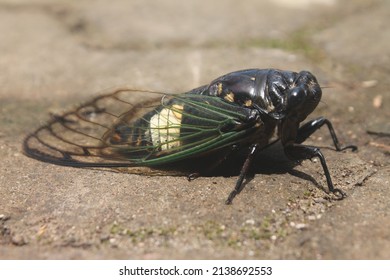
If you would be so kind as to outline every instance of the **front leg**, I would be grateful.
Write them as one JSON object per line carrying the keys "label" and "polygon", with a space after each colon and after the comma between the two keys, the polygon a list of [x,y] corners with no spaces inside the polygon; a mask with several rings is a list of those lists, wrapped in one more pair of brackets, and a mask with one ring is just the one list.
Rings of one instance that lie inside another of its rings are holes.
{"label": "front leg", "polygon": [[308,146],[294,143],[289,145],[285,146],[284,150],[286,155],[293,160],[300,160],[311,159],[315,157],[319,158],[324,171],[325,176],[326,178],[329,191],[335,194],[338,193],[340,196],[340,200],[347,196],[342,190],[335,188],[331,179],[330,173],[326,163],[325,158],[322,153],[318,147]]}
{"label": "front leg", "polygon": [[332,138],[334,144],[337,151],[342,151],[346,149],[350,149],[355,152],[358,148],[354,145],[350,145],[343,147],[342,148],[340,144],[332,125],[330,121],[324,117],[320,117],[318,118],[310,121],[299,128],[297,134],[296,140],[295,142],[300,144],[304,142],[307,138],[324,125],[327,125],[328,128]]}

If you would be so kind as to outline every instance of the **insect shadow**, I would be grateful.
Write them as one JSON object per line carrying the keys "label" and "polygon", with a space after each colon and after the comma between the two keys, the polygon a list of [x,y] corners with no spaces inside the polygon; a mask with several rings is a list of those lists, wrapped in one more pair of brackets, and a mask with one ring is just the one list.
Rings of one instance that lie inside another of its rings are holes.
{"label": "insect shadow", "polygon": [[[293,169],[301,164],[301,161],[290,160],[285,154],[282,145],[280,141],[276,141],[266,148],[259,152],[253,162],[253,164],[249,170],[244,182],[246,186],[254,179],[256,175],[260,175],[287,174],[312,183],[315,187],[325,192],[326,188],[317,182],[315,178],[305,172]],[[246,154],[238,152],[229,157],[214,170],[203,176],[210,177],[220,177],[218,176],[227,177],[238,176],[246,158]]]}

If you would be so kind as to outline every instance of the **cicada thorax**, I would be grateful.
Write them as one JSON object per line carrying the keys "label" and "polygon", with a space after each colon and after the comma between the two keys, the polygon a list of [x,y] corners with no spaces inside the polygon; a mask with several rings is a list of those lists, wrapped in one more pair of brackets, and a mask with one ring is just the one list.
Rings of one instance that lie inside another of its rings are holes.
{"label": "cicada thorax", "polygon": [[209,85],[203,88],[199,88],[200,94],[220,97],[228,102],[234,103],[240,106],[251,108],[255,107],[266,113],[269,113],[279,109],[283,101],[283,97],[280,91],[275,90],[275,84],[283,90],[288,86],[283,87],[283,85],[287,85],[286,77],[294,72],[284,72],[273,69],[250,69],[230,73],[220,77],[211,82]]}
{"label": "cicada thorax", "polygon": [[198,94],[218,97],[227,102],[235,104],[241,107],[257,110],[263,121],[262,124],[267,127],[258,130],[258,135],[252,137],[257,137],[257,141],[263,142],[264,140],[268,141],[272,135],[276,127],[278,122],[274,116],[278,114],[283,110],[283,106],[286,98],[285,94],[286,90],[293,86],[293,81],[296,73],[287,71],[281,71],[274,69],[250,69],[230,73],[216,79],[208,85],[195,89],[190,93],[194,92]]}

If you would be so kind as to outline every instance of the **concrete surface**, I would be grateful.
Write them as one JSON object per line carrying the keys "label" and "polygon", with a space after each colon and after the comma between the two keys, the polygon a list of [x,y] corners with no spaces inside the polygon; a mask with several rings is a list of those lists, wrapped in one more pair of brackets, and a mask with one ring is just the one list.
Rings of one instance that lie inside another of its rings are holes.
{"label": "concrete surface", "polygon": [[[0,224],[0,259],[236,259],[390,259],[389,117],[390,1],[343,1],[339,0],[295,1],[178,1],[173,0],[155,1],[95,1],[1,0],[0,5]],[[347,192],[349,197],[341,201],[334,200],[320,189],[326,185],[319,163],[307,161],[288,173],[275,167],[275,172],[258,173],[229,207],[223,203],[236,181],[236,177],[200,178],[190,183],[185,177],[155,177],[54,166],[27,158],[21,152],[21,143],[26,134],[46,121],[50,112],[61,112],[110,88],[126,84],[132,87],[170,92],[182,92],[203,84],[226,72],[253,67],[312,71],[324,87],[323,99],[313,116],[323,115],[333,121],[341,142],[358,144],[360,151],[336,153],[332,148],[328,132],[324,128],[306,142],[322,147],[335,184]]]}

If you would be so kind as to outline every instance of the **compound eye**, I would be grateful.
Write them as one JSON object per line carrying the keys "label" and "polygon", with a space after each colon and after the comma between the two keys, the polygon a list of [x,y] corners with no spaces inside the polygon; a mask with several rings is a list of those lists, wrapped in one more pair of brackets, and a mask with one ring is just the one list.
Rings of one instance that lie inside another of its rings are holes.
{"label": "compound eye", "polygon": [[302,88],[298,87],[294,87],[288,94],[287,99],[287,109],[293,109],[298,107],[305,101],[306,97],[306,91]]}

